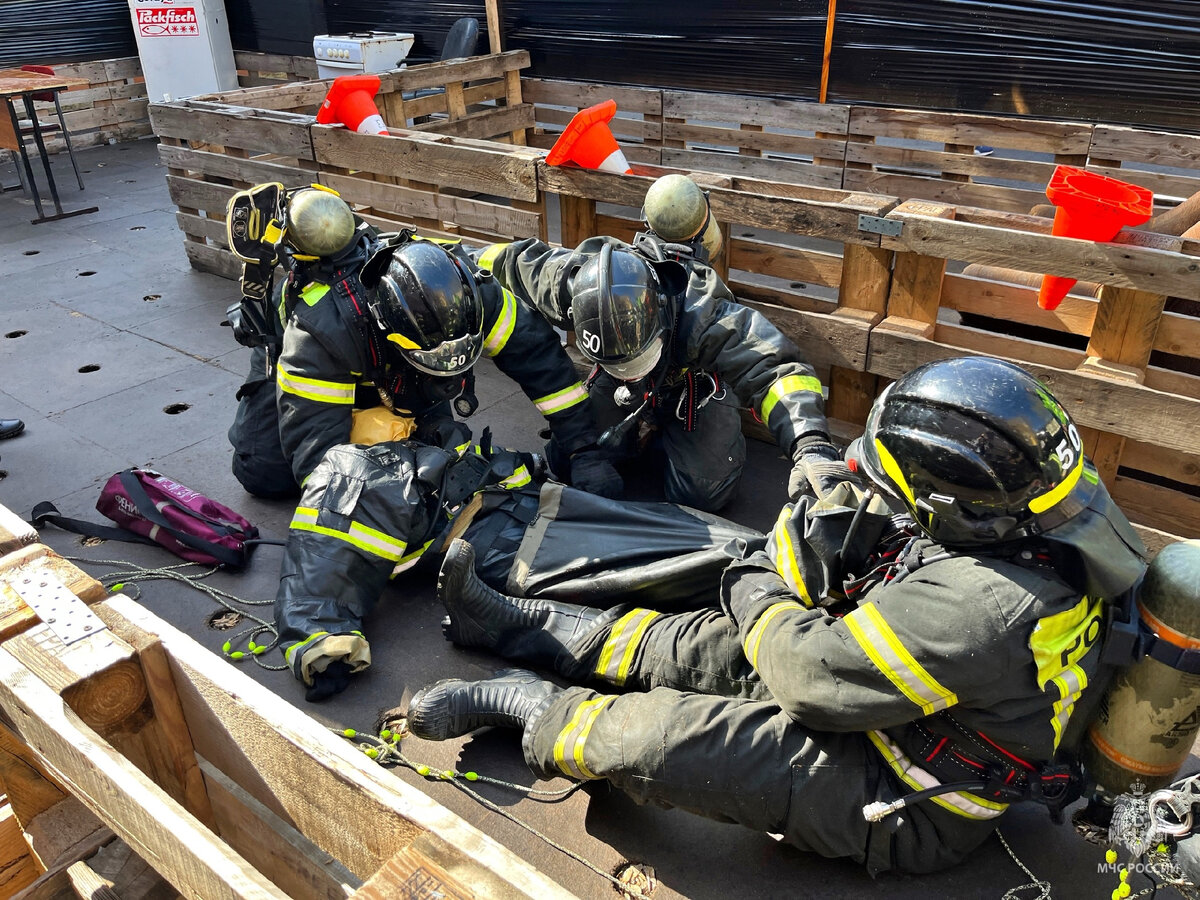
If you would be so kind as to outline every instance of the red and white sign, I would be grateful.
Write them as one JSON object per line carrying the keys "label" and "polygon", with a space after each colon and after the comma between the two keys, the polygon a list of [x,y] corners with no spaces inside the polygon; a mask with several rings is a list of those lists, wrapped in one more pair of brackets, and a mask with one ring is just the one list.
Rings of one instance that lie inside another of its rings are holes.
{"label": "red and white sign", "polygon": [[200,32],[195,7],[179,7],[154,6],[146,8],[135,8],[139,36],[151,37],[198,36]]}

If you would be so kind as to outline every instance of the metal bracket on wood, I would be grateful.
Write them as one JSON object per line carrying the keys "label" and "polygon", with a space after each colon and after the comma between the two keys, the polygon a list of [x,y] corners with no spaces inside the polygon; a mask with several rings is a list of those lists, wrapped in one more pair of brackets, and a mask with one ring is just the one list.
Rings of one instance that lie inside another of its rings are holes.
{"label": "metal bracket on wood", "polygon": [[904,225],[903,221],[889,219],[882,217],[860,214],[858,218],[858,230],[865,232],[895,237],[900,235]]}
{"label": "metal bracket on wood", "polygon": [[21,598],[66,646],[106,629],[105,623],[49,569],[39,567],[9,584]]}

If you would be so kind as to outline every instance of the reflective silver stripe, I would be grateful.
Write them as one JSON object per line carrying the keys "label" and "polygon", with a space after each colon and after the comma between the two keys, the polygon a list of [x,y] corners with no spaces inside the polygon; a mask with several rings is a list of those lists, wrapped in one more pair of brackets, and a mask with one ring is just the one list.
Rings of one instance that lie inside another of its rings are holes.
{"label": "reflective silver stripe", "polygon": [[483,351],[488,357],[493,357],[503,350],[514,331],[517,311],[517,298],[507,289],[502,288],[502,305],[500,314],[485,339],[483,346]]}
{"label": "reflective silver stripe", "polygon": [[350,405],[354,404],[356,384],[352,383],[325,381],[299,376],[288,372],[280,365],[277,369],[277,382],[280,389],[287,393],[316,402]]}
{"label": "reflective silver stripe", "polygon": [[613,625],[608,638],[603,646],[594,671],[595,675],[618,686],[624,685],[629,673],[637,649],[651,621],[660,615],[656,611],[639,608],[631,611],[622,617]]}
{"label": "reflective silver stripe", "polygon": [[500,484],[507,489],[514,489],[525,485],[531,482],[531,475],[526,466],[522,465],[515,470],[513,474],[505,478],[501,479]]}
{"label": "reflective silver stripe", "polygon": [[769,624],[777,615],[786,610],[802,610],[803,608],[797,601],[788,601],[778,602],[768,607],[756,621],[748,634],[743,646],[744,654],[753,667],[757,668],[757,659],[761,642]]}
{"label": "reflective silver stripe", "polygon": [[584,763],[583,758],[586,741],[594,722],[604,708],[616,698],[610,694],[589,700],[580,704],[571,720],[560,733],[553,748],[553,759],[563,773],[578,780],[594,780],[600,777],[592,773]]}
{"label": "reflective silver stripe", "polygon": [[298,507],[289,526],[291,529],[320,534],[342,540],[368,553],[395,562],[401,561],[407,544],[375,529],[353,522],[345,532],[317,524],[318,510],[311,508]]}
{"label": "reflective silver stripe", "polygon": [[790,527],[793,504],[786,504],[780,512],[768,543],[767,551],[778,573],[792,590],[800,599],[805,607],[812,609],[814,605],[799,569]]}
{"label": "reflective silver stripe", "polygon": [[586,390],[580,382],[576,382],[575,384],[549,395],[534,400],[535,406],[545,416],[549,416],[555,413],[560,412],[586,400],[588,395]]}
{"label": "reflective silver stripe", "polygon": [[842,620],[875,666],[911,701],[927,715],[959,703],[956,694],[943,686],[919,663],[904,646],[873,603],[867,603],[845,616]]}
{"label": "reflective silver stripe", "polygon": [[[918,767],[881,731],[869,731],[867,736],[901,780],[917,791],[940,786],[941,782],[931,774]],[[929,797],[931,801],[950,811],[968,818],[983,820],[996,818],[1008,808],[1007,804],[986,799],[964,791],[955,791]]]}
{"label": "reflective silver stripe", "polygon": [[434,540],[430,540],[415,551],[401,558],[398,563],[394,566],[390,577],[394,577],[403,572],[415,566],[422,556],[432,544]]}
{"label": "reflective silver stripe", "polygon": [[1058,688],[1060,692],[1060,699],[1053,704],[1053,711],[1054,715],[1051,722],[1054,733],[1054,744],[1057,748],[1074,708],[1074,704],[1078,700],[1087,684],[1087,677],[1083,670],[1076,666],[1071,666],[1052,681]]}

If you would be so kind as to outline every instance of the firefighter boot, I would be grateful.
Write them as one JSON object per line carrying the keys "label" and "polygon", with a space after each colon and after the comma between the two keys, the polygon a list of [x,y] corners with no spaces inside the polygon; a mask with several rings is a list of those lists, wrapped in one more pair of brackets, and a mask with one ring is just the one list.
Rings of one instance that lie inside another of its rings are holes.
{"label": "firefighter boot", "polygon": [[449,614],[443,621],[443,632],[447,639],[460,646],[489,648],[508,658],[519,659],[532,664],[561,669],[573,662],[571,648],[596,625],[602,610],[551,601],[509,597],[487,586],[474,571],[474,548],[464,540],[456,539],[451,543],[439,572],[437,594]]}
{"label": "firefighter boot", "polygon": [[419,691],[413,697],[408,708],[407,723],[409,733],[426,740],[444,740],[461,736],[480,728],[491,726],[523,729],[538,716],[550,698],[563,689],[530,671],[518,669],[502,669],[489,679],[473,682],[456,679],[442,680]]}

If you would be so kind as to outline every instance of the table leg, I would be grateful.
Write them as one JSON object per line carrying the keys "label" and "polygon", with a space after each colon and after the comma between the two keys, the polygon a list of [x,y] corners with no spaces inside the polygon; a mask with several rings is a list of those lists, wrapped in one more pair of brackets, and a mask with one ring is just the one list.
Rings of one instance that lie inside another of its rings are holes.
{"label": "table leg", "polygon": [[37,199],[36,187],[33,187],[34,195],[38,208],[39,218],[32,220],[34,224],[44,221],[50,221],[97,211],[98,207],[94,206],[68,212],[64,212],[58,194],[48,154],[41,132],[31,94],[22,94],[26,111],[31,123],[33,134],[46,175],[49,188],[56,212],[55,216],[45,216],[42,212],[40,203]]}
{"label": "table leg", "polygon": [[19,147],[20,158],[25,172],[27,181],[35,206],[39,220],[44,217],[40,196],[33,175],[32,169],[21,133],[20,125],[15,106],[11,97],[7,97],[5,100]]}

